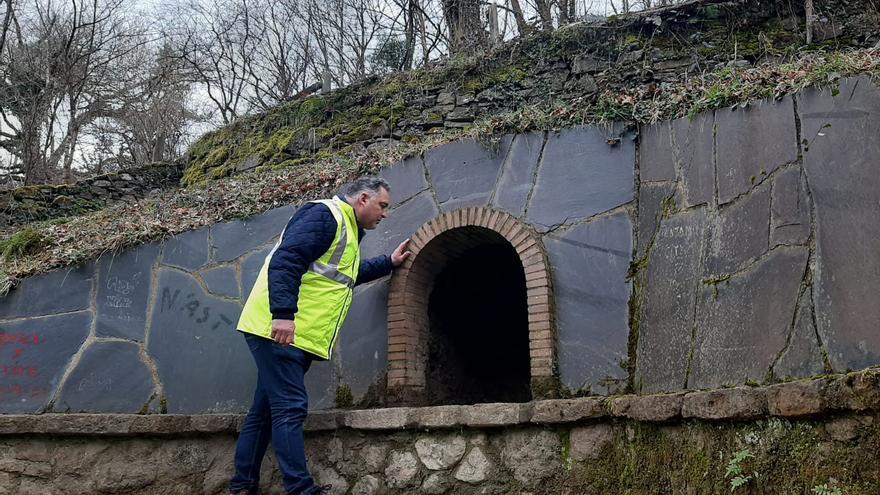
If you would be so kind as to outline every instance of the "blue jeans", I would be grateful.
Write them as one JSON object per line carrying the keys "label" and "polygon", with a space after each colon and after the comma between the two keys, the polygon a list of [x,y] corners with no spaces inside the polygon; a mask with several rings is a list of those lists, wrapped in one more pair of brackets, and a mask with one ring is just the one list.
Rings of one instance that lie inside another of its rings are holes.
{"label": "blue jeans", "polygon": [[314,488],[314,483],[306,464],[303,434],[303,425],[308,409],[308,400],[304,382],[304,377],[312,362],[311,356],[298,348],[278,344],[272,340],[244,333],[245,338],[257,365],[258,377],[253,403],[246,417],[237,442],[234,460],[236,473],[230,482],[230,491],[234,493],[247,489],[254,493],[258,492],[261,461],[271,439],[281,473],[286,495],[309,494]]}

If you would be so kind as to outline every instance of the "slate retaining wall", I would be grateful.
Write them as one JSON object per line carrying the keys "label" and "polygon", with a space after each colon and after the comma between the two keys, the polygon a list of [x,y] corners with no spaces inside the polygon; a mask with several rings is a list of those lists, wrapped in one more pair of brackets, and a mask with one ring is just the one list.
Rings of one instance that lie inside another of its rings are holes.
{"label": "slate retaining wall", "polygon": [[[880,287],[880,210],[877,158],[880,154],[880,91],[867,77],[842,80],[837,91],[811,89],[798,96],[641,128],[638,136],[617,125],[504,137],[495,151],[470,141],[451,143],[386,169],[396,205],[391,214],[362,244],[364,257],[387,252],[429,219],[458,208],[481,206],[508,212],[537,232],[551,265],[558,380],[572,394],[646,393],[765,383],[880,364],[880,306],[875,303]],[[244,221],[229,222],[27,280],[0,302],[0,412],[18,414],[45,412],[165,413],[235,413],[247,410],[256,372],[243,340],[233,329],[244,298],[281,227],[294,210],[291,205]],[[359,288],[332,362],[315,364],[308,378],[312,409],[328,409],[348,390],[356,402],[375,400],[387,367],[387,303],[389,282],[386,278]]]}
{"label": "slate retaining wall", "polygon": [[[875,457],[880,435],[880,371],[875,370],[776,385],[665,395],[549,400],[528,403],[312,412],[305,426],[310,467],[319,483],[332,485],[330,493],[366,495],[398,493],[457,494],[576,493],[728,493],[729,479],[723,472],[734,453],[747,451],[753,456],[741,466],[752,476],[748,493],[808,493],[811,487],[829,483],[849,494],[876,493],[880,486],[880,470],[863,460]],[[224,493],[231,473],[235,434],[244,418],[240,415],[183,415],[49,414],[0,416],[0,493],[38,494],[115,494]],[[263,494],[281,493],[281,482],[271,454],[263,468]]]}

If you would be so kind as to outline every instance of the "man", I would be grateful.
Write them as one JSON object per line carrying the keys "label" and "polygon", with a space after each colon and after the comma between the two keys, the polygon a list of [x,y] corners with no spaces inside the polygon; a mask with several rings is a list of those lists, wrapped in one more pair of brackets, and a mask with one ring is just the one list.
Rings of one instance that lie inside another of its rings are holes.
{"label": "man", "polygon": [[329,200],[310,202],[302,206],[291,218],[274,249],[267,258],[245,304],[237,328],[243,333],[257,365],[258,377],[253,403],[242,427],[235,451],[235,473],[230,483],[230,493],[252,495],[258,493],[261,460],[271,439],[282,476],[286,495],[325,493],[326,488],[316,487],[306,465],[303,436],[303,424],[309,407],[303,379],[312,361],[328,359],[351,302],[353,286],[387,275],[409,256],[408,239],[401,243],[391,255],[360,261],[359,243],[364,231],[374,229],[387,214],[390,203],[390,187],[384,179],[365,176],[345,187],[342,194]]}

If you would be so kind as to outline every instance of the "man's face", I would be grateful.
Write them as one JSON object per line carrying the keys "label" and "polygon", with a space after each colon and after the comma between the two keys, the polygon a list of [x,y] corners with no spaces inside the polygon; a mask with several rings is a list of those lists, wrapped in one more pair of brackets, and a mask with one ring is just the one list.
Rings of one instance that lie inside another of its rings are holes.
{"label": "man's face", "polygon": [[390,206],[390,195],[384,188],[380,188],[379,192],[371,196],[369,193],[365,192],[360,193],[355,204],[356,215],[361,228],[368,230],[375,229],[380,221],[386,217]]}

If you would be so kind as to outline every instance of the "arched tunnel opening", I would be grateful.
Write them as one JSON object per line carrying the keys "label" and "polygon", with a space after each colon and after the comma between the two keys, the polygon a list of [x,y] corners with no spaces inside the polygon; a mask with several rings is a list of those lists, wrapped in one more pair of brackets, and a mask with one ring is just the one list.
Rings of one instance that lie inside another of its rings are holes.
{"label": "arched tunnel opening", "polygon": [[519,255],[507,241],[489,231],[484,231],[479,240],[469,237],[470,246],[449,259],[435,277],[428,301],[428,334],[425,385],[425,399],[430,405],[449,404],[468,404],[498,402],[526,402],[531,400],[528,314],[525,276]]}

